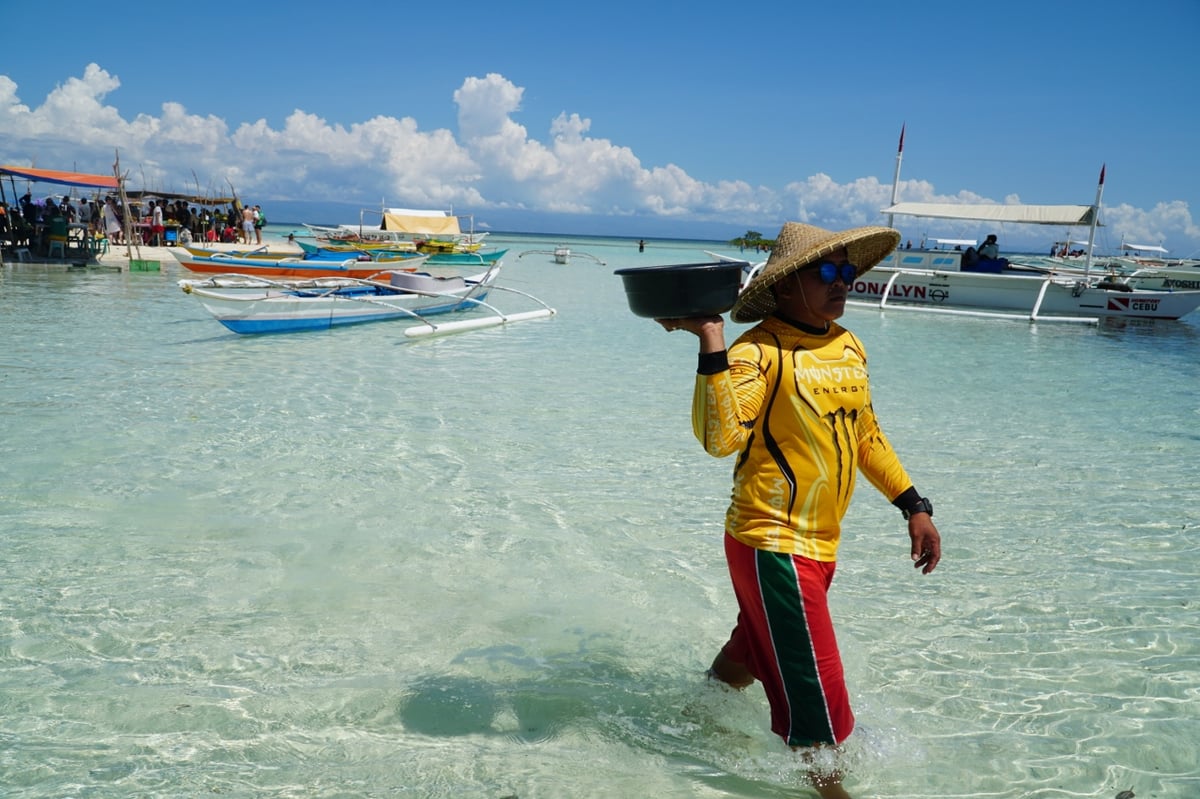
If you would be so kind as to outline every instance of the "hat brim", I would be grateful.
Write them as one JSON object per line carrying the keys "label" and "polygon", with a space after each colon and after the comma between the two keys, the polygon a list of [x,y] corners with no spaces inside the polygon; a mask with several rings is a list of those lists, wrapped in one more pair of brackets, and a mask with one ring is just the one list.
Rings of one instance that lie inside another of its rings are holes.
{"label": "hat brim", "polygon": [[796,246],[779,248],[779,243],[761,272],[742,290],[731,312],[732,321],[743,323],[759,321],[775,311],[776,301],[772,286],[789,275],[845,247],[849,261],[856,266],[858,276],[873,268],[895,249],[901,238],[900,233],[892,228],[877,226],[858,227],[838,232],[833,232],[794,223],[786,223],[780,237],[781,241],[789,232],[789,225],[795,225],[795,229],[803,228],[805,232],[816,231],[818,235],[810,235]]}

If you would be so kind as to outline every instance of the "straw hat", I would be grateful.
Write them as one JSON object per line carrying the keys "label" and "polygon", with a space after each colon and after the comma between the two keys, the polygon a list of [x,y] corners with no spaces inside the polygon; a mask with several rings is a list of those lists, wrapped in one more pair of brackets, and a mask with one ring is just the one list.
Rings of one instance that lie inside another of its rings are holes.
{"label": "straw hat", "polygon": [[785,222],[765,267],[741,292],[731,312],[731,317],[735,322],[746,323],[760,320],[771,314],[776,308],[776,301],[771,287],[780,280],[806,266],[817,262],[839,249],[846,248],[849,262],[857,266],[857,274],[861,275],[878,264],[898,245],[901,238],[900,233],[892,228],[875,226],[860,227],[837,232],[802,223]]}

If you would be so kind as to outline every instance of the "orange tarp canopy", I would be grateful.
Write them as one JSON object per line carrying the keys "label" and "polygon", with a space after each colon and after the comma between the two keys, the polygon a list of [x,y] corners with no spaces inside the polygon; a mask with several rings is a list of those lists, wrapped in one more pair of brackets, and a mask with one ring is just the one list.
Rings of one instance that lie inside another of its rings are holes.
{"label": "orange tarp canopy", "polygon": [[62,185],[95,188],[118,189],[118,182],[116,177],[83,173],[4,165],[0,165],[0,175],[7,175],[36,182],[51,183]]}

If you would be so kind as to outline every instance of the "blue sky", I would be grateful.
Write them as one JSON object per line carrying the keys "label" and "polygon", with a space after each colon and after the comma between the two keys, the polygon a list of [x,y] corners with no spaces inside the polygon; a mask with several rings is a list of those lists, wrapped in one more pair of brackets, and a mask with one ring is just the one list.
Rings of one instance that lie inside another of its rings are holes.
{"label": "blue sky", "polygon": [[[388,206],[451,208],[495,229],[724,239],[752,229],[772,237],[785,219],[831,227],[883,223],[878,211],[890,201],[899,132],[906,128],[900,199],[1090,204],[1102,164],[1107,166],[1101,246],[1117,247],[1121,238],[1164,245],[1177,257],[1200,251],[1200,157],[1197,153],[1200,4],[1197,0],[955,2],[752,2],[737,4],[462,2],[439,6],[347,1],[335,4],[257,2],[231,7],[165,3],[106,11],[103,7],[17,3],[5,10],[5,49],[0,64],[0,162],[109,173],[117,149],[131,187],[177,191],[237,189],[242,199],[278,209],[271,221],[349,222],[352,208]],[[978,236],[987,231],[938,222],[896,219],[905,236]],[[1060,231],[1010,227],[1000,237],[1009,247],[1042,250]],[[72,32],[55,45],[50,30]]]}

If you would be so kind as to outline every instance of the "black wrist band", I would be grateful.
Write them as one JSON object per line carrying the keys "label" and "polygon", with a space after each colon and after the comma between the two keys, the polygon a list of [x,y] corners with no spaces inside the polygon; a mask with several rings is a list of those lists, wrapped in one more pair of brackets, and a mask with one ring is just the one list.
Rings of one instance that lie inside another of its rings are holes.
{"label": "black wrist band", "polygon": [[904,519],[907,520],[915,513],[928,513],[931,517],[933,514],[933,507],[931,501],[927,498],[922,497],[916,503],[901,511]]}

